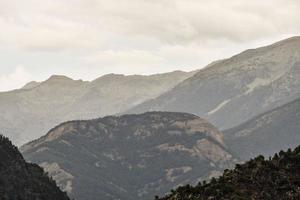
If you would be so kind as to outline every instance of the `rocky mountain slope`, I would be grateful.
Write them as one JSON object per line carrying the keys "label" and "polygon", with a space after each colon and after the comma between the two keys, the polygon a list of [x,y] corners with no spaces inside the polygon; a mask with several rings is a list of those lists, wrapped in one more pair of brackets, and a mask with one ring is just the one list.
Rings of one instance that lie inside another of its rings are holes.
{"label": "rocky mountain slope", "polygon": [[220,174],[223,169],[230,167],[236,161],[226,149],[223,139],[223,134],[208,122],[194,115],[181,113],[152,112],[138,115],[111,116],[88,121],[73,121],[64,123],[51,130],[47,135],[22,147],[22,152],[27,160],[39,164],[57,181],[60,187],[78,200],[96,200],[100,198],[104,200],[120,199],[125,200],[152,199],[153,194],[163,194],[170,189],[182,184],[198,182],[202,178],[207,178]]}
{"label": "rocky mountain slope", "polygon": [[265,156],[270,156],[282,149],[295,148],[300,142],[300,98],[296,100],[285,105],[260,115],[239,126],[224,132],[226,140],[226,143],[230,148],[240,159],[245,160],[249,159],[257,155],[262,154]]}
{"label": "rocky mountain slope", "polygon": [[8,92],[0,92],[0,127],[13,142],[19,145],[39,137],[51,128],[64,121],[76,119],[88,119],[118,113],[130,108],[148,99],[156,97],[170,89],[180,82],[193,74],[194,72],[187,73],[179,71],[169,73],[146,76],[135,75],[129,76],[111,74],[101,77],[91,82],[75,80],[62,76],[54,76],[43,82],[30,82],[21,89]]}
{"label": "rocky mountain slope", "polygon": [[134,108],[126,112],[129,113],[139,113],[156,110],[185,112],[192,113],[207,119],[222,130],[234,127],[262,113],[282,105],[300,97],[300,37],[295,37],[281,41],[272,45],[256,49],[251,49],[230,58],[216,62],[201,70],[192,77],[184,81],[171,90],[165,93],[159,97],[141,104]]}
{"label": "rocky mountain slope", "polygon": [[278,200],[296,200],[300,199],[300,151],[300,146],[293,151],[290,150],[286,152],[281,151],[278,156],[278,153],[271,160],[266,160],[261,156],[258,157],[242,165],[237,165],[234,170],[226,170],[223,175],[217,179],[213,179],[208,183],[199,183],[197,186],[193,187],[189,185],[179,188],[171,193],[171,194],[159,200],[231,200]]}
{"label": "rocky mountain slope", "polygon": [[24,90],[28,89],[26,90],[32,89],[36,87],[42,83],[40,82],[32,81],[24,85],[21,89],[26,89]]}
{"label": "rocky mountain slope", "polygon": [[26,163],[16,146],[15,148],[10,141],[6,138],[0,135],[0,199],[3,200],[55,200],[69,200],[66,194],[59,189],[56,185],[54,181],[49,179],[47,175],[44,172],[42,168],[34,164],[30,164]]}

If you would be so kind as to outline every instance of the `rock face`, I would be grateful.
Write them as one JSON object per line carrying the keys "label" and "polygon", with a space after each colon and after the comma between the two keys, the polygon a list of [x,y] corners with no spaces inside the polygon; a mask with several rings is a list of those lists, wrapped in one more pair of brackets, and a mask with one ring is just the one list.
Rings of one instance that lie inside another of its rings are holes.
{"label": "rock face", "polygon": [[62,192],[56,185],[54,181],[49,179],[49,177],[44,172],[42,168],[35,164],[26,163],[16,146],[15,148],[10,141],[6,138],[0,135],[0,200],[11,200],[15,199],[30,200],[69,200],[66,193]]}
{"label": "rock face", "polygon": [[154,98],[170,89],[183,80],[195,73],[193,72],[189,73],[178,71],[169,73],[147,76],[141,76],[137,75],[129,76],[110,74],[99,78],[91,82],[87,82],[79,80],[73,80],[67,77],[61,76],[53,76],[42,83],[32,82],[24,86],[22,89],[13,91],[0,93],[0,127],[13,142],[19,145],[39,137],[51,128],[64,121],[79,119],[91,119],[111,114],[115,114],[126,110],[150,98]]}
{"label": "rock face", "polygon": [[239,126],[224,132],[227,144],[233,152],[235,152],[240,159],[245,160],[249,159],[257,155],[261,154],[265,156],[270,156],[282,149],[295,148],[300,142],[300,99],[297,100],[275,109],[260,115]]}
{"label": "rock face", "polygon": [[171,188],[191,182],[196,183],[200,179],[217,175],[225,168],[230,167],[235,160],[227,150],[223,142],[223,134],[208,122],[194,115],[181,113],[157,112],[152,112],[138,115],[111,116],[88,121],[73,121],[64,123],[51,130],[47,135],[22,147],[22,152],[26,159],[39,164],[52,175],[62,189],[78,200],[96,200],[100,198],[104,200],[119,199],[125,200],[152,199],[154,194],[163,194]]}
{"label": "rock face", "polygon": [[248,50],[240,54],[227,59],[216,62],[201,70],[192,77],[184,81],[171,90],[165,93],[156,99],[150,100],[128,111],[127,113],[137,113],[156,110],[185,112],[192,113],[207,119],[222,130],[234,127],[260,114],[296,99],[300,97],[300,37],[295,37],[261,48]]}

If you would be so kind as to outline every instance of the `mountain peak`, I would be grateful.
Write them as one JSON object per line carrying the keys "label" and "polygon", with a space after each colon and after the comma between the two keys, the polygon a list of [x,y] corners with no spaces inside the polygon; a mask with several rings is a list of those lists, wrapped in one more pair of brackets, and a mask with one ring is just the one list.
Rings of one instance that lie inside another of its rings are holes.
{"label": "mountain peak", "polygon": [[81,85],[83,83],[88,83],[88,81],[82,81],[81,79],[77,80],[75,80],[66,76],[62,75],[53,75],[48,78],[48,79],[43,82],[42,83],[42,84],[53,85],[65,85],[63,86],[70,85]]}
{"label": "mountain peak", "polygon": [[32,81],[30,82],[29,82],[22,87],[21,89],[32,89],[36,87],[40,84],[40,82]]}
{"label": "mountain peak", "polygon": [[50,78],[46,80],[46,82],[53,81],[74,81],[74,80],[66,76],[62,75],[54,75],[50,76]]}

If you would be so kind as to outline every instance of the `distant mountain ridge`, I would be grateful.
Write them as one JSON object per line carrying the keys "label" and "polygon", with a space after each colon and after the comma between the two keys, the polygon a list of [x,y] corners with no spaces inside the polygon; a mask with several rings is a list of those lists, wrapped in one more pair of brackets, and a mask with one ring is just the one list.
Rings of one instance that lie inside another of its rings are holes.
{"label": "distant mountain ridge", "polygon": [[54,128],[46,135],[21,147],[21,151],[28,161],[37,163],[45,169],[56,180],[61,188],[77,200],[96,200],[100,198],[104,200],[120,199],[125,200],[152,199],[153,193],[162,194],[180,184],[191,182],[195,183],[200,180],[219,175],[223,169],[233,166],[236,161],[224,145],[223,134],[208,122],[194,115],[183,113],[152,112],[138,115],[110,116],[93,120],[83,121],[73,121],[64,123]]}
{"label": "distant mountain ridge", "polygon": [[45,81],[41,82],[31,82],[25,85],[22,89],[0,93],[0,111],[2,115],[0,117],[0,128],[4,129],[7,136],[18,145],[19,145],[39,137],[51,128],[64,121],[79,119],[90,119],[112,114],[120,113],[148,99],[154,98],[172,88],[180,82],[194,74],[196,72],[189,72],[175,71],[168,73],[145,76],[139,75],[130,75],[128,76],[116,74],[111,74],[103,76],[91,82],[79,80],[74,80],[65,76],[54,75]]}
{"label": "distant mountain ridge", "polygon": [[22,156],[16,147],[6,138],[0,135],[0,200],[12,200],[16,199],[25,200],[69,200],[68,196],[57,187],[54,181],[49,178],[42,168],[35,164],[26,163]]}
{"label": "distant mountain ridge", "polygon": [[224,131],[226,144],[230,147],[231,151],[235,153],[240,159],[245,160],[249,159],[257,155],[261,154],[265,156],[270,156],[277,152],[281,150],[286,150],[289,148],[294,148],[300,144],[300,98],[291,102],[282,106],[262,114],[236,127],[229,130]]}
{"label": "distant mountain ridge", "polygon": [[191,77],[180,83],[171,90],[154,99],[145,102],[129,110],[124,113],[140,113],[159,110],[164,111],[171,111],[192,113],[207,119],[222,130],[234,127],[262,113],[294,100],[300,97],[300,37],[293,37],[274,44],[256,49],[250,49],[230,58],[216,62],[201,70]]}

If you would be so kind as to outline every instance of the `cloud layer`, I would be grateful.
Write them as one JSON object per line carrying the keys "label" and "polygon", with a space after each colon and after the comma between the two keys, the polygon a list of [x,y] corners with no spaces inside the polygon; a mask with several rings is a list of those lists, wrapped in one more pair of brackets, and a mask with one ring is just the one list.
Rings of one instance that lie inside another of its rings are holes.
{"label": "cloud layer", "polygon": [[0,5],[1,26],[5,31],[1,31],[1,37],[2,41],[16,42],[18,46],[31,49],[44,50],[58,49],[96,47],[108,43],[107,39],[120,35],[130,37],[140,36],[153,39],[172,44],[195,42],[206,43],[220,39],[234,41],[242,41],[255,40],[277,32],[277,34],[284,34],[288,32],[299,31],[300,25],[299,11],[300,7],[300,2],[296,0],[254,0],[250,1],[238,0],[223,1],[219,0],[202,1],[196,0],[81,0],[72,1],[62,0],[33,0],[23,1],[13,0],[9,1],[1,0]]}
{"label": "cloud layer", "polygon": [[[149,69],[157,68],[149,71],[164,71],[181,67],[185,69],[199,68],[215,59],[226,57],[245,48],[266,43],[292,35],[300,33],[300,2],[296,0],[254,0],[250,1],[240,0],[135,0],[76,0],[72,1],[66,0],[29,0],[25,1],[13,0],[0,0],[0,45],[20,53],[44,53],[57,55],[57,66],[61,60],[59,56],[67,54],[79,59],[68,63],[73,66],[75,62],[88,66],[110,67],[117,70],[123,67],[129,73],[147,73]],[[42,67],[44,63],[34,63]],[[33,63],[21,63],[27,66]]]}
{"label": "cloud layer", "polygon": [[0,76],[0,91],[4,91],[8,89],[17,89],[23,86],[28,82],[29,82],[31,78],[32,78],[30,73],[26,71],[26,69],[22,66],[17,66],[14,70],[5,75]]}

